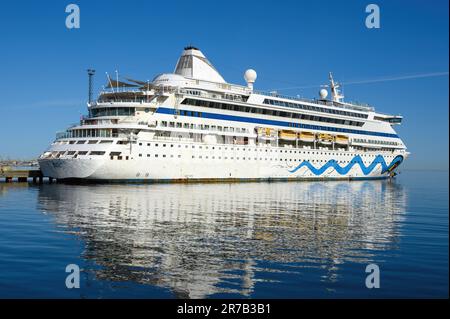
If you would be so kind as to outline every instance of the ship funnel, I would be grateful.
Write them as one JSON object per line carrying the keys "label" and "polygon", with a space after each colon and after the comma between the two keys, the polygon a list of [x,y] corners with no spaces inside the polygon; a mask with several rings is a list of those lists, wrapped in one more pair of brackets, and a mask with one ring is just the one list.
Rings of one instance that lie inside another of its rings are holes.
{"label": "ship funnel", "polygon": [[195,79],[215,82],[222,83],[227,83],[224,79],[198,48],[191,46],[184,48],[184,49],[176,65],[174,73],[189,78]]}

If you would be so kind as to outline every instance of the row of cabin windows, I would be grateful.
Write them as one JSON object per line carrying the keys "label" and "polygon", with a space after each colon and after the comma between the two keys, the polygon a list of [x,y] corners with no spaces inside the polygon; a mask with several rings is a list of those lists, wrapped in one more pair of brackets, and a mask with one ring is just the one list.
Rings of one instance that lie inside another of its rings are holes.
{"label": "row of cabin windows", "polygon": [[[159,154],[154,154],[154,157],[157,158],[159,157]],[[165,158],[167,157],[166,154],[162,154],[162,157]],[[151,157],[151,154],[146,154],[146,157]],[[141,153],[137,156],[142,157],[143,157],[143,154]],[[172,158],[175,156],[172,154],[171,153],[170,158]],[[177,155],[178,158],[181,158],[181,155]]]}
{"label": "row of cabin windows", "polygon": [[[96,143],[103,144],[111,144],[114,142],[111,140],[80,140],[76,141],[69,141],[69,144],[86,144],[86,141],[89,144],[98,144]],[[58,142],[54,144],[59,144],[62,142]]]}
{"label": "row of cabin windows", "polygon": [[[72,155],[76,156],[81,155],[87,155],[88,151],[69,151],[67,152],[55,152],[58,157],[62,155]],[[261,161],[265,160],[266,161],[301,161],[304,159],[298,158],[299,159],[285,158],[264,158],[260,157],[259,160]],[[116,160],[129,160],[129,156],[121,156],[119,152],[110,152],[110,160],[118,159]],[[106,153],[103,151],[91,151],[88,155],[103,155]],[[316,159],[308,160],[313,163],[325,163],[330,161],[326,159],[320,160],[314,160]],[[356,163],[356,161],[347,161],[341,160],[335,162],[339,163]],[[202,159],[203,157],[202,155],[198,156],[192,155],[192,159],[199,158],[197,159]],[[252,157],[242,157],[242,160],[252,160]],[[154,154],[154,158],[159,158],[159,154]],[[161,158],[166,158],[167,156],[166,154],[162,154]],[[139,157],[143,157],[143,153],[139,153]],[[174,154],[170,154],[170,158],[174,158]],[[180,158],[182,157],[179,153],[176,158]],[[146,157],[151,157],[151,154],[146,154]],[[218,155],[217,159],[222,159],[222,157]],[[254,157],[253,160],[258,160],[258,157]],[[369,164],[369,161],[363,161],[364,163]],[[223,159],[226,160],[229,158],[225,156]],[[209,159],[209,156],[205,156],[205,159]],[[211,156],[211,159],[215,159],[215,156]],[[234,158],[233,156],[228,159],[233,160]],[[240,157],[236,157],[236,160],[240,160]]]}
{"label": "row of cabin windows", "polygon": [[[319,121],[344,125],[361,127],[365,123],[361,122],[330,118],[325,118],[318,116],[286,112],[273,110],[267,110],[262,114],[267,114],[271,112],[271,115],[279,114],[284,117],[308,120],[311,121]],[[354,129],[335,127],[298,123],[288,123],[289,127],[303,128],[315,130],[324,130],[334,132],[338,132],[356,134],[373,135],[387,137],[398,137],[397,134],[380,132],[366,131]],[[218,119],[220,118],[228,120],[229,115],[213,114],[182,110],[171,109],[168,114],[210,118],[214,119]],[[217,103],[217,102],[189,99],[185,99],[182,103],[197,106],[195,103],[189,104],[188,101],[200,101],[198,106],[203,106],[204,103],[206,108],[209,103]],[[258,122],[264,119],[253,118],[253,119],[242,120],[249,122]],[[270,125],[281,125],[277,121],[267,120],[263,121],[275,123]],[[237,108],[252,109],[251,107],[236,105]],[[240,119],[234,119],[231,121],[243,121]],[[283,127],[286,123],[282,123]],[[165,113],[167,109],[162,112]],[[218,103],[220,105],[223,103]]]}
{"label": "row of cabin windows", "polygon": [[124,159],[125,160],[129,160],[129,156],[126,156],[124,157],[120,155],[116,156],[112,156],[111,154],[110,159],[112,160],[116,160],[114,159],[120,160]]}
{"label": "row of cabin windows", "polygon": [[[259,114],[288,118],[299,119],[303,120],[320,122],[338,124],[342,125],[357,126],[361,127],[364,123],[364,122],[348,120],[304,114],[268,109],[259,108],[255,107],[232,104],[210,101],[201,100],[195,99],[187,98],[182,101],[182,104],[196,106],[204,107],[241,112]],[[201,112],[179,111],[180,115],[195,116],[201,117]],[[193,114],[184,114],[181,112],[187,112]]]}
{"label": "row of cabin windows", "polygon": [[[346,153],[341,154],[335,152],[329,153],[321,151],[308,151],[286,150],[272,150],[264,149],[265,152],[283,153],[304,154],[318,155],[339,156],[354,156],[354,154]],[[242,151],[251,151],[251,148],[236,148],[237,151],[241,150]],[[370,154],[366,154],[362,156],[374,157],[377,155]],[[254,148],[253,151],[257,152],[259,151],[263,151],[262,149]],[[159,147],[160,143],[154,143],[154,147]],[[163,143],[165,144],[161,144],[161,147],[167,147],[167,144]],[[138,146],[143,146],[145,143],[140,142]],[[197,147],[193,144],[190,148],[195,149]],[[151,146],[151,143],[146,143],[146,146]],[[169,144],[169,147],[174,147],[174,144]],[[181,148],[183,146],[180,144],[178,144],[178,148]],[[200,150],[204,147],[200,145],[198,147]],[[190,147],[186,143],[185,148],[189,148]],[[222,147],[217,147],[218,150],[222,150]],[[228,147],[224,147],[223,146],[224,150],[228,150]],[[205,149],[209,149],[209,146],[205,146]],[[230,147],[230,150],[234,150],[234,147]],[[212,146],[211,149],[216,149],[216,147]]]}
{"label": "row of cabin windows", "polygon": [[105,151],[89,151],[91,152],[85,151],[61,151],[59,152],[53,152],[55,156],[56,155],[60,155],[58,156],[67,155],[96,155],[94,156],[104,155],[105,153]]}
{"label": "row of cabin windows", "polygon": [[113,137],[114,135],[110,129],[72,129],[57,135],[57,138],[73,138],[94,137],[92,138],[99,137]]}
{"label": "row of cabin windows", "polygon": [[402,122],[402,118],[395,117],[389,118],[385,118],[377,116],[374,116],[374,120],[384,121],[389,123],[392,124],[400,124]]}
{"label": "row of cabin windows", "polygon": [[265,104],[294,108],[312,111],[334,114],[352,117],[364,118],[368,118],[368,114],[359,113],[341,110],[331,109],[315,106],[295,103],[276,100],[270,99],[266,99],[262,102]]}
{"label": "row of cabin windows", "polygon": [[[161,121],[161,126],[164,127],[174,128],[195,129],[205,130],[220,131],[228,132],[247,133],[248,129],[244,128],[226,127],[213,125],[201,124],[186,123],[178,122],[173,122]],[[187,111],[185,112],[194,113],[201,113],[199,112],[191,112]]]}
{"label": "row of cabin windows", "polygon": [[352,141],[360,143],[365,143],[381,145],[393,145],[391,146],[399,145],[399,143],[394,141],[375,140],[368,139],[355,139]]}
{"label": "row of cabin windows", "polygon": [[[103,144],[110,144],[114,142],[111,140],[79,140],[77,141],[69,141],[69,144],[98,144],[96,143]],[[271,150],[265,149],[266,152],[278,152],[282,153],[283,152],[287,153],[288,150]],[[390,145],[397,145],[400,143],[394,142],[386,142]],[[118,141],[117,144],[127,144],[127,141]],[[368,140],[356,139],[355,138],[355,142],[362,142]],[[59,141],[54,144],[67,143],[63,141]],[[310,151],[298,151],[299,153],[303,152],[309,154]],[[297,151],[289,150],[289,152],[297,154]],[[250,148],[242,148],[242,150],[246,150],[250,151]],[[139,146],[143,146],[143,142],[139,142]],[[166,147],[167,144],[162,144],[161,143],[162,147]],[[146,143],[147,146],[151,146],[151,143]],[[258,151],[260,149],[254,148],[254,151]],[[155,145],[157,147],[160,145],[156,142]],[[174,147],[174,145],[170,143],[170,147]],[[204,146],[199,145],[198,148],[202,148]],[[315,154],[315,151],[311,151],[311,154]],[[195,145],[192,145],[192,149],[196,147]],[[208,150],[208,145],[204,147]],[[223,148],[226,150],[229,148],[225,147]],[[348,156],[351,154],[342,154]],[[178,147],[180,148],[181,146],[179,143]],[[189,147],[185,144],[185,148]],[[215,149],[214,145],[211,149]],[[232,150],[235,148],[231,147],[230,149]],[[384,140],[379,142],[385,142]],[[236,150],[240,150],[237,147]],[[320,154],[317,150],[317,154]],[[323,152],[320,152],[322,156]],[[222,147],[217,147],[220,149]],[[330,154],[335,155],[335,153]],[[381,144],[383,143],[378,143]],[[370,156],[372,155],[367,155]]]}
{"label": "row of cabin windows", "polygon": [[95,108],[90,110],[90,117],[113,116],[133,116],[135,113],[135,108],[133,107],[109,107],[107,108]]}
{"label": "row of cabin windows", "polygon": [[[260,156],[259,161],[289,161],[300,162],[306,160],[312,163],[326,163],[330,160],[324,159],[320,160],[312,159],[303,159],[299,158],[295,159],[289,158],[261,158]],[[336,160],[335,162],[340,164],[351,163],[358,163],[355,161]],[[209,156],[201,156],[203,155],[198,156],[192,155],[191,158],[194,159],[196,158],[201,159],[209,159]],[[236,156],[236,160],[252,160],[252,157],[237,157]],[[226,156],[222,159],[227,160],[227,159],[234,160],[234,157],[226,157]],[[371,161],[362,161],[366,164],[371,164]],[[152,155],[156,158],[160,157],[159,154]],[[254,157],[253,160],[258,161],[258,157]],[[146,157],[151,157],[151,154],[146,154]],[[164,153],[161,157],[165,158],[167,157]],[[222,158],[221,156],[218,156],[217,159],[221,160]],[[211,159],[216,159],[215,156],[211,156]],[[139,157],[143,157],[143,154],[139,154]],[[174,158],[174,155],[170,155],[170,158]],[[177,158],[181,158],[181,155],[177,155]]]}

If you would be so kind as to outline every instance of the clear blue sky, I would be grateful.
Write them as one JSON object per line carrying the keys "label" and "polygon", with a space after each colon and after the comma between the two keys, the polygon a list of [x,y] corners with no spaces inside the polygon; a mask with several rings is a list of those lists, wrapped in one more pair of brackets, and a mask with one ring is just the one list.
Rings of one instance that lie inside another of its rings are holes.
{"label": "clear blue sky", "polygon": [[[242,73],[251,66],[258,72],[257,89],[276,89],[326,84],[328,71],[333,71],[336,78],[343,82],[378,79],[386,77],[447,72],[447,75],[394,81],[346,85],[344,91],[346,98],[370,103],[383,112],[400,114],[405,117],[403,125],[396,128],[412,153],[404,167],[448,169],[449,92],[448,87],[449,29],[447,0],[418,1],[193,1],[12,1],[2,2],[0,12],[0,91],[0,156],[14,158],[34,158],[47,147],[54,137],[54,133],[78,121],[80,115],[86,113],[87,85],[86,68],[91,67],[97,70],[95,82],[97,92],[105,82],[105,72],[114,73],[115,68],[122,74],[146,80],[161,72],[172,72],[177,59],[185,45],[192,44],[200,48],[229,82],[244,84]],[[365,25],[365,6],[370,3],[379,4],[381,12],[381,29],[367,29]],[[81,28],[69,30],[65,26],[65,7],[70,3],[79,4],[81,11]],[[278,91],[285,94],[315,97],[318,87]]]}

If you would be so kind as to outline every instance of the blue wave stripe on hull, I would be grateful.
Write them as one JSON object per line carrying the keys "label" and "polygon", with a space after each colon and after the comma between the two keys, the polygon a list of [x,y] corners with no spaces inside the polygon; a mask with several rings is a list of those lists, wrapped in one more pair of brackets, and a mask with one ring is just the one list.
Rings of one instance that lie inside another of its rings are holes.
{"label": "blue wave stripe on hull", "polygon": [[336,172],[341,175],[345,175],[351,170],[354,165],[358,164],[360,167],[364,175],[370,174],[375,168],[379,163],[382,167],[381,175],[383,174],[399,165],[403,160],[403,156],[399,155],[395,157],[388,166],[386,162],[382,155],[377,155],[373,162],[369,166],[365,166],[361,157],[357,155],[344,167],[340,166],[336,160],[330,160],[320,168],[316,168],[308,161],[304,161],[292,170],[289,170],[290,173],[294,173],[303,167],[307,167],[311,172],[317,176],[323,174],[328,168],[333,167]]}

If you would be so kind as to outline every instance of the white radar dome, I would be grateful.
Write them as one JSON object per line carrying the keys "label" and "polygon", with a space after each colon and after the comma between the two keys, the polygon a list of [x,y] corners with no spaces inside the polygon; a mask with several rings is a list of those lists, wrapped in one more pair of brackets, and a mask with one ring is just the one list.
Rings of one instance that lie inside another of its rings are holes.
{"label": "white radar dome", "polygon": [[257,75],[256,71],[252,69],[249,69],[245,71],[244,78],[247,83],[254,83],[257,77]]}
{"label": "white radar dome", "polygon": [[328,93],[329,92],[325,89],[321,89],[319,92],[319,93],[321,99],[325,99],[327,97]]}

